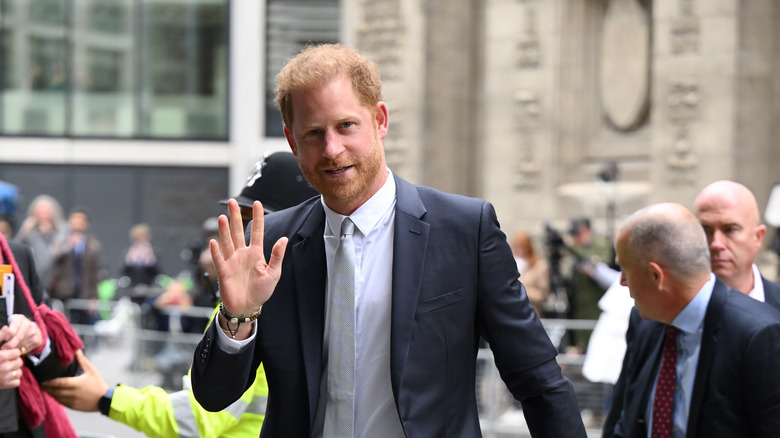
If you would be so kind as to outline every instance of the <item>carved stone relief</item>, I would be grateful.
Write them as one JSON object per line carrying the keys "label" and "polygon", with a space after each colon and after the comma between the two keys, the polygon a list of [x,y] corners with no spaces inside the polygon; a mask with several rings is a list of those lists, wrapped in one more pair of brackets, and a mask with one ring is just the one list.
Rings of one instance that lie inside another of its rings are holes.
{"label": "carved stone relief", "polygon": [[537,22],[536,11],[532,6],[528,6],[525,11],[526,13],[523,30],[517,45],[517,60],[519,68],[536,68],[540,66],[541,51],[539,35],[537,29]]}
{"label": "carved stone relief", "polygon": [[671,44],[672,53],[676,55],[698,52],[700,31],[699,18],[694,14],[693,0],[679,0],[679,15],[673,19],[671,26]]}
{"label": "carved stone relief", "polygon": [[601,38],[600,87],[601,99],[603,111],[613,127],[620,131],[630,131],[640,126],[647,116],[649,105],[650,61],[650,23],[647,11],[635,0],[610,0],[606,10]]}
{"label": "carved stone relief", "polygon": [[700,95],[697,84],[691,79],[685,78],[678,80],[672,87],[666,99],[669,110],[669,117],[675,129],[675,137],[671,153],[667,154],[666,162],[670,176],[668,180],[670,184],[693,184],[696,178],[695,171],[698,166],[699,161],[694,152],[689,139],[689,127],[692,121],[697,117]]}
{"label": "carved stone relief", "polygon": [[521,90],[516,93],[514,98],[517,116],[517,120],[520,140],[518,159],[516,167],[516,176],[515,187],[519,189],[528,189],[537,187],[540,166],[535,157],[534,152],[536,144],[535,139],[535,134],[540,122],[541,110],[541,106],[538,93],[533,91],[525,90]]}
{"label": "carved stone relief", "polygon": [[356,33],[358,45],[363,50],[370,52],[374,61],[381,66],[383,79],[387,80],[398,79],[402,77],[402,44],[405,31],[401,14],[400,0],[362,0],[363,19],[360,23]]}
{"label": "carved stone relief", "polygon": [[[395,85],[405,80],[403,73],[403,49],[405,30],[403,23],[401,9],[401,0],[361,0],[362,13],[363,18],[359,23],[356,33],[358,47],[371,54],[371,58],[380,68],[385,88],[391,88]],[[389,167],[400,173],[406,164],[406,158],[409,141],[405,136],[404,121],[407,114],[405,110],[403,100],[406,96],[396,96],[395,104],[392,109],[391,119],[392,127],[391,135],[387,136],[384,141],[385,154]]]}
{"label": "carved stone relief", "polygon": [[388,135],[384,140],[384,146],[387,164],[392,169],[398,172],[405,166],[406,162],[405,158],[409,142],[405,138],[403,133],[406,132],[404,120],[406,119],[406,113],[405,108],[396,105],[392,110],[390,119],[391,121],[392,135]]}

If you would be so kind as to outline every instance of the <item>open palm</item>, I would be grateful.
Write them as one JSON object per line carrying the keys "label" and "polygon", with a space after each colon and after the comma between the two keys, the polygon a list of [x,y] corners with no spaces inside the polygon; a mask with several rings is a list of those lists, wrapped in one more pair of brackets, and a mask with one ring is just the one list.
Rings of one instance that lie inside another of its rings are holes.
{"label": "open palm", "polygon": [[210,249],[219,280],[220,296],[226,310],[235,315],[249,315],[257,311],[270,297],[280,277],[282,261],[286,250],[287,237],[280,238],[274,245],[270,259],[266,262],[263,250],[264,222],[262,204],[256,200],[253,205],[253,219],[250,232],[250,243],[246,244],[239,206],[234,199],[229,199],[228,204],[230,219],[223,215],[218,218],[220,242],[210,241]]}

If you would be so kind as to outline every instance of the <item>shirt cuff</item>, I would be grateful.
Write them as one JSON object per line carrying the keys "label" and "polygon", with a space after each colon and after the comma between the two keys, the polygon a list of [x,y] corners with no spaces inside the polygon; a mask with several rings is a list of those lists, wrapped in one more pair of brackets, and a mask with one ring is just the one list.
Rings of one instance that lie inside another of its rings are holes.
{"label": "shirt cuff", "polygon": [[218,321],[218,315],[215,315],[213,322],[216,326],[218,334],[216,342],[220,349],[228,353],[238,353],[246,348],[247,345],[251,344],[255,337],[257,332],[257,324],[252,321],[252,330],[250,335],[247,339],[241,340],[236,340],[229,337],[220,327]]}
{"label": "shirt cuff", "polygon": [[37,366],[50,355],[52,350],[51,347],[51,340],[47,337],[46,343],[43,349],[39,355],[35,355],[31,353],[27,355],[28,360],[29,359],[33,366]]}

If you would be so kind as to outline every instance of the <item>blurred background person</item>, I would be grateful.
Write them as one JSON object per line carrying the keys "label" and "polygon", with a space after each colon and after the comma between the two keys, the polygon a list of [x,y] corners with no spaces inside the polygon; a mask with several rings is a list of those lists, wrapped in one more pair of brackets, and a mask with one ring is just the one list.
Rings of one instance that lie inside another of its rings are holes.
{"label": "blurred background person", "polygon": [[158,262],[158,257],[152,245],[152,231],[148,224],[140,223],[133,226],[129,231],[129,235],[130,245],[125,252],[123,259],[120,275],[129,278],[129,287],[140,285],[150,286],[154,284],[157,277],[161,272]]}
{"label": "blurred background person", "polygon": [[[284,152],[277,152],[266,156],[257,162],[247,179],[246,185],[235,199],[240,207],[244,229],[252,219],[252,205],[254,201],[259,199],[262,193],[262,203],[264,210],[268,212],[280,210],[284,205],[296,205],[319,194],[306,180],[300,172],[298,161],[292,153]],[[219,204],[226,205],[229,199],[222,199]]]}
{"label": "blurred background person", "polygon": [[[228,408],[218,412],[208,412],[199,405],[192,394],[189,375],[183,377],[183,390],[168,394],[162,387],[154,386],[138,389],[125,384],[109,387],[98,370],[81,354],[79,360],[85,374],[74,378],[54,379],[45,385],[46,390],[66,406],[72,409],[88,412],[100,411],[103,415],[127,425],[152,437],[161,438],[190,437],[210,437],[257,438],[264,418],[268,390],[263,366],[259,366],[254,382],[241,397]],[[250,191],[245,188],[242,192],[242,203],[251,205],[254,200],[261,201],[267,214],[296,205],[302,201],[318,195],[303,177],[294,155],[289,152],[277,152],[260,161],[253,171],[253,176],[259,168],[263,172],[246,186],[255,188]],[[216,274],[211,260],[210,251],[206,250],[199,259],[208,280],[216,283]]]}
{"label": "blurred background person", "polygon": [[48,284],[53,265],[54,257],[58,249],[62,244],[67,234],[67,224],[63,218],[62,208],[57,200],[46,194],[36,196],[28,207],[27,216],[22,222],[14,238],[15,241],[29,246],[32,250],[36,268],[43,284]]}
{"label": "blurred background person", "polygon": [[[101,257],[102,245],[98,238],[89,233],[90,219],[89,211],[82,207],[76,207],[70,213],[68,219],[68,233],[55,255],[53,271],[49,283],[48,291],[51,297],[62,300],[69,312],[70,322],[76,324],[94,324],[98,318],[96,301],[98,296],[97,287],[100,280],[102,267]],[[84,299],[94,301],[92,305],[80,305],[70,309],[68,302],[72,299]]]}
{"label": "blurred background person", "polygon": [[7,214],[0,214],[0,234],[6,237],[6,239],[10,240],[14,237],[15,231],[15,221],[13,215]]}
{"label": "blurred background person", "polygon": [[[572,220],[568,236],[564,237],[570,260],[571,266],[568,282],[570,289],[570,317],[574,319],[597,320],[601,312],[598,303],[608,286],[600,283],[599,279],[596,275],[598,266],[603,263],[608,264],[612,257],[611,243],[604,237],[594,235],[590,220],[584,217],[579,217]],[[590,331],[582,330],[574,330],[572,334],[573,351],[582,353],[586,351],[590,336]]]}
{"label": "blurred background person", "polygon": [[534,308],[539,316],[543,316],[543,306],[549,295],[550,291],[550,273],[549,266],[546,260],[537,253],[530,236],[526,231],[519,231],[512,237],[511,247],[518,265],[518,270],[521,275],[521,280],[526,289],[527,294]]}

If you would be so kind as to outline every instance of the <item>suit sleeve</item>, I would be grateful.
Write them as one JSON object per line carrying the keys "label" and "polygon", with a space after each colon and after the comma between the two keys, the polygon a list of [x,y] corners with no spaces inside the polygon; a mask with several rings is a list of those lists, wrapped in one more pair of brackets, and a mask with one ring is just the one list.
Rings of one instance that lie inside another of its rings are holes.
{"label": "suit sleeve", "polygon": [[260,366],[260,361],[253,362],[258,355],[254,354],[256,340],[250,345],[237,353],[229,353],[222,350],[217,343],[217,322],[213,320],[195,350],[191,372],[192,388],[195,398],[202,407],[209,411],[215,412],[224,409],[236,400],[253,384],[255,377],[254,371]]}
{"label": "suit sleeve", "polygon": [[[22,274],[24,282],[28,287],[34,302],[39,305],[43,299],[43,288],[36,270],[31,251],[27,246],[13,243],[11,247],[13,255]],[[62,366],[55,345],[51,345],[51,351],[41,362],[34,366],[31,360],[26,360],[26,363],[38,382],[58,377],[73,376],[78,372],[77,362],[73,361],[66,365]],[[23,295],[17,279],[16,292],[16,297],[14,301],[14,312],[23,314],[32,320],[32,311]]]}
{"label": "suit sleeve", "polygon": [[515,398],[521,402],[528,426],[534,437],[586,437],[585,431],[571,382],[563,376],[556,360],[557,353],[528,299],[525,289],[518,279],[516,264],[506,241],[506,236],[501,232],[493,206],[486,202],[482,208],[480,228],[478,311],[477,322],[481,332],[490,345],[502,378]]}

